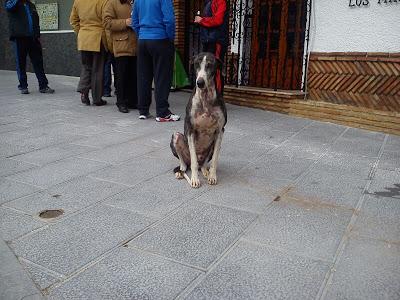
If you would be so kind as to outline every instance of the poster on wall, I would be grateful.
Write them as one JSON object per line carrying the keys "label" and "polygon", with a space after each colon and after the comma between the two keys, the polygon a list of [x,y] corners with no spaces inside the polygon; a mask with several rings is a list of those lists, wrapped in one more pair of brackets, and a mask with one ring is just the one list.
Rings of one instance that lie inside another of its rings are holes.
{"label": "poster on wall", "polygon": [[40,21],[40,26],[41,30],[58,30],[58,18],[59,20],[58,11],[58,3],[44,3],[42,4],[36,4],[36,6]]}

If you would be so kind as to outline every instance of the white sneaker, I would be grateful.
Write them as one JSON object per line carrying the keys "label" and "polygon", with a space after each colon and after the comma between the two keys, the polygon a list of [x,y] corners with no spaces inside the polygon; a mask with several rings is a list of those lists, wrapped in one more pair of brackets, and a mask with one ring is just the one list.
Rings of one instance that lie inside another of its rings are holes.
{"label": "white sneaker", "polygon": [[139,119],[144,120],[148,119],[152,117],[151,114],[146,114],[148,115],[141,114],[139,117]]}
{"label": "white sneaker", "polygon": [[167,116],[165,117],[156,117],[156,122],[169,122],[178,121],[180,120],[180,116],[178,115],[172,114],[172,113]]}

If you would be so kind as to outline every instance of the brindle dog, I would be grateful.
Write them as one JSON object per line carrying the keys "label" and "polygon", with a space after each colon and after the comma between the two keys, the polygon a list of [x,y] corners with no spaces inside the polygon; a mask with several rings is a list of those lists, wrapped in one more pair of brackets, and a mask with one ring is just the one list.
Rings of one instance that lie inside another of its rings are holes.
{"label": "brindle dog", "polygon": [[[198,171],[200,169],[210,185],[215,185],[217,182],[217,164],[225,125],[227,121],[227,114],[225,104],[221,93],[217,93],[215,82],[215,75],[218,68],[222,69],[222,64],[212,53],[200,53],[194,60],[194,65],[196,73],[196,86],[186,108],[186,112],[184,128],[184,134],[178,132],[173,134],[170,145],[173,155],[178,158],[181,165],[173,170],[177,179],[185,178],[194,189],[200,186]],[[188,177],[186,173],[188,166],[191,170],[191,178]],[[208,164],[211,160],[209,169]]]}

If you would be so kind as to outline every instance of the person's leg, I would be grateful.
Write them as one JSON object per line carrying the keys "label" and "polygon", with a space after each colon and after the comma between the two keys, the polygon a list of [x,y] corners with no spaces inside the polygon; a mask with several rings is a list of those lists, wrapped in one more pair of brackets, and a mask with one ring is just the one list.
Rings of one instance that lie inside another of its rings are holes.
{"label": "person's leg", "polygon": [[126,90],[126,83],[128,67],[127,62],[127,57],[118,57],[114,60],[116,60],[117,71],[116,76],[116,87],[119,92],[118,91],[117,97],[117,101],[116,105],[119,107],[125,107],[127,106],[126,97],[127,99]]}
{"label": "person's leg", "polygon": [[[112,74],[114,74],[114,91],[115,95],[117,94],[116,91],[116,73],[117,75],[116,66],[116,59],[112,53],[111,55],[111,60],[112,70]],[[112,75],[111,78],[112,80]]]}
{"label": "person's leg", "polygon": [[138,40],[138,53],[137,76],[138,98],[138,104],[139,114],[147,116],[149,114],[149,110],[151,103],[152,94],[151,87],[152,89],[153,71],[153,62],[152,57],[147,49],[148,41]]}
{"label": "person's leg", "polygon": [[40,41],[37,39],[29,39],[29,42],[28,53],[32,63],[34,71],[38,80],[39,86],[39,90],[43,91],[42,90],[46,89],[48,85],[48,81],[44,71],[42,47]]}
{"label": "person's leg", "polygon": [[112,54],[108,52],[107,51],[104,67],[104,75],[103,79],[104,83],[103,90],[103,96],[107,97],[111,96],[111,85],[112,81],[111,66],[111,60]]}
{"label": "person's leg", "polygon": [[98,106],[106,104],[106,101],[102,100],[103,90],[103,77],[104,69],[105,53],[106,53],[104,48],[101,44],[101,47],[100,52],[93,52],[93,59],[92,72],[91,83],[93,103]]}
{"label": "person's leg", "polygon": [[91,78],[93,59],[93,52],[89,51],[81,51],[81,71],[80,80],[77,89],[77,91],[83,94],[88,94],[91,88]]}
{"label": "person's leg", "polygon": [[151,51],[153,58],[154,75],[155,89],[155,94],[157,117],[163,118],[167,116],[171,113],[169,109],[169,104],[168,99],[171,87],[173,74],[174,56],[174,46],[172,42],[168,40],[160,40],[152,42]]}
{"label": "person's leg", "polygon": [[15,54],[16,64],[16,69],[19,82],[18,88],[22,91],[26,90],[26,93],[28,87],[26,70],[26,66],[27,46],[26,42],[24,38],[15,38],[17,39],[13,40],[13,45]]}
{"label": "person's leg", "polygon": [[135,109],[137,108],[138,99],[137,92],[137,57],[135,56],[131,56],[133,57],[128,57],[128,68],[126,77],[124,80],[124,84],[126,85],[127,89],[127,102],[128,108]]}

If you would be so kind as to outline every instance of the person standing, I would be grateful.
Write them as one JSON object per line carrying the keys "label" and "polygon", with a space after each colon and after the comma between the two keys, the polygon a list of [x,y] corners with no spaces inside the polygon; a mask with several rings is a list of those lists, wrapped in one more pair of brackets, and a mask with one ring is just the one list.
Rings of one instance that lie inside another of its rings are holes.
{"label": "person standing", "polygon": [[117,103],[118,110],[123,113],[128,113],[130,108],[137,108],[137,73],[136,44],[136,36],[131,27],[131,14],[132,6],[130,0],[109,0],[105,7],[105,11],[103,17],[103,22],[105,29],[110,31],[111,33],[112,46],[116,63],[116,75]]}
{"label": "person standing", "polygon": [[81,93],[81,100],[83,104],[90,105],[89,93],[90,89],[94,105],[98,106],[107,105],[106,101],[102,99],[103,89],[103,74],[105,58],[107,47],[106,33],[102,25],[102,17],[104,6],[107,0],[75,0],[72,9],[70,17],[70,23],[77,35],[77,39],[78,49],[81,53],[82,69],[77,91]]}
{"label": "person standing", "polygon": [[175,48],[174,49],[175,27],[175,18],[172,0],[136,0],[133,5],[132,18],[132,26],[138,36],[138,97],[139,119],[146,119],[150,117],[149,111],[152,95],[151,90],[154,77],[156,109],[156,121],[161,122],[178,121],[180,116],[173,114],[169,109],[169,105],[168,98],[172,82]]}
{"label": "person standing", "polygon": [[[226,0],[205,0],[202,16],[196,16],[194,22],[200,25],[200,38],[204,52],[212,52],[220,61],[222,67],[227,49],[229,38],[229,12]],[[223,90],[224,80],[222,74],[222,70],[218,69],[216,73],[216,86],[218,93],[223,94]]]}
{"label": "person standing", "polygon": [[16,66],[19,83],[18,88],[21,92],[21,94],[29,94],[26,70],[26,57],[29,55],[35,73],[39,84],[39,91],[42,93],[54,93],[54,90],[49,87],[47,78],[44,71],[42,48],[40,40],[40,36],[39,17],[35,5],[29,0],[5,0],[5,7],[8,14],[9,24],[10,40],[13,44],[16,58]]}

